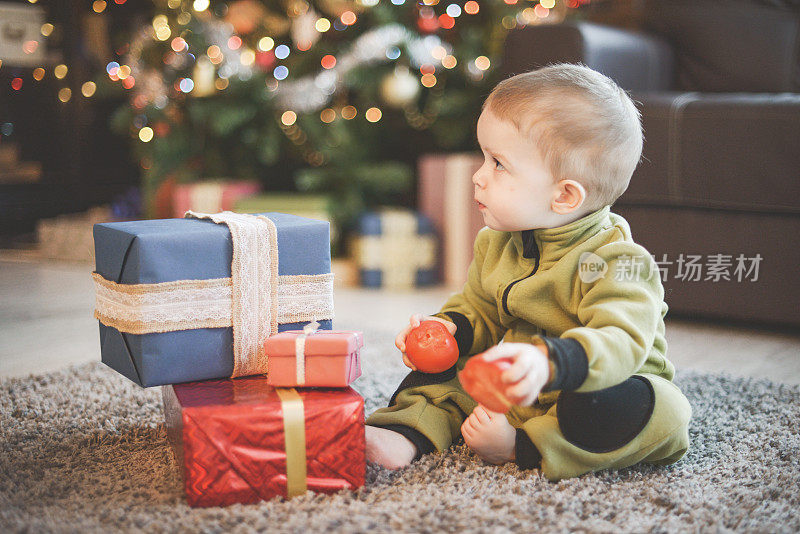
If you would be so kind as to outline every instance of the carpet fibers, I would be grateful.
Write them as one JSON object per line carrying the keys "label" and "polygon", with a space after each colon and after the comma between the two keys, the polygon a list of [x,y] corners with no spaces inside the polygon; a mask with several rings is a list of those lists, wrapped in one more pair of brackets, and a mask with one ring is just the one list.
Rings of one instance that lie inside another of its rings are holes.
{"label": "carpet fibers", "polygon": [[[703,531],[796,532],[800,530],[800,388],[767,381],[680,371],[676,380],[694,406],[690,451],[679,463],[666,467],[641,466],[551,483],[534,471],[519,471],[513,464],[498,467],[485,464],[462,446],[440,454],[430,454],[406,469],[394,472],[368,465],[366,487],[333,495],[307,494],[289,501],[278,498],[255,505],[191,510],[184,501],[179,473],[174,468],[163,424],[159,389],[143,390],[98,363],[80,366],[47,375],[0,381],[0,532],[190,531],[217,532],[398,532],[536,532]],[[390,347],[393,333],[371,333],[363,357],[364,374],[354,386],[366,399],[367,413],[384,404],[405,372],[396,354],[387,357],[372,347]]]}

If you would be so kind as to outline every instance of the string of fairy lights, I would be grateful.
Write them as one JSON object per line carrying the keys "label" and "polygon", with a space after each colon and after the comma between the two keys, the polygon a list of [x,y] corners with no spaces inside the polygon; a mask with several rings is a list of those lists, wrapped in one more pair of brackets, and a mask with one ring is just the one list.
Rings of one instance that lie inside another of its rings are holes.
{"label": "string of fairy lights", "polygon": [[[66,84],[66,79],[71,69],[64,63],[60,63],[52,68],[52,76]],[[90,98],[94,95],[97,89],[96,83],[90,79],[81,83],[80,92],[83,97]],[[22,51],[27,55],[34,54],[41,44],[36,38],[21,43]],[[32,69],[30,73],[31,79],[35,82],[41,82],[46,78],[47,70],[43,64]],[[73,98],[72,89],[65,85],[58,89],[57,97],[60,102],[67,103]],[[40,28],[41,39],[45,40],[53,34],[56,25],[46,21]],[[13,91],[21,91],[25,84],[25,80],[20,74],[11,78],[10,85]],[[92,4],[92,9],[95,13],[99,14],[105,11],[109,3],[103,0],[95,0]],[[114,4],[119,5],[123,4],[128,0],[113,0]],[[37,4],[39,0],[27,0],[31,4]],[[3,59],[0,57],[0,68],[3,68]]]}
{"label": "string of fairy lights", "polygon": [[[266,90],[280,97],[282,84],[301,81],[293,79],[287,65],[281,62],[292,54],[308,51],[327,31],[342,32],[358,24],[360,10],[372,7],[385,0],[361,0],[335,17],[318,15],[306,0],[290,0],[285,15],[305,31],[280,43],[271,35],[255,35],[252,49],[233,28],[226,32],[216,31],[217,42],[200,50],[191,50],[186,37],[186,27],[195,18],[209,21],[210,0],[167,0],[166,4],[172,19],[163,13],[154,16],[150,25],[130,41],[126,56],[106,64],[106,74],[110,81],[133,93],[130,101],[134,109],[143,110],[150,105],[161,111],[176,97],[185,95],[199,98],[227,90],[233,76],[246,80],[257,66],[269,74],[265,82]],[[457,68],[459,62],[449,45],[441,40],[427,41],[423,38],[426,58],[419,59],[416,70],[396,70],[394,78],[384,85],[384,100],[402,109],[407,122],[415,129],[427,129],[437,118],[438,98],[444,89],[436,70]],[[506,30],[555,18],[563,20],[565,10],[577,8],[592,0],[502,0],[506,5],[520,7],[516,15],[504,15],[499,23]],[[461,18],[477,15],[483,9],[477,0],[449,3],[439,16],[434,9],[441,0],[419,0],[417,4],[417,28],[431,39],[439,29],[453,29]],[[194,62],[190,75],[177,77],[172,85],[164,88],[164,79],[158,80],[141,65],[141,52],[148,42],[169,42],[169,50],[163,62],[179,71]],[[319,82],[327,71],[331,75],[363,59],[326,54],[319,61],[320,73],[314,77],[314,89],[320,102],[327,100],[335,90],[336,76],[329,77],[324,88]],[[296,123],[302,106],[276,106],[276,117],[285,135],[295,144],[302,145],[308,137]],[[338,119],[354,120],[360,111],[350,103],[337,99],[336,105],[319,106],[319,120],[328,125]],[[59,102],[67,103],[74,97],[67,83],[70,68],[62,62],[51,69],[53,77],[65,84],[56,92]],[[488,56],[480,55],[466,62],[465,71],[472,80],[479,81],[492,66]],[[159,133],[153,127],[143,124],[132,134],[145,144],[151,142]],[[379,105],[372,105],[361,112],[366,121],[377,124],[385,113]],[[80,84],[80,95],[90,99],[97,90],[96,81],[88,80]],[[400,55],[400,47],[386,42],[383,60],[395,61]],[[415,104],[420,85],[431,91],[423,110],[417,109]],[[32,69],[30,75],[34,82],[41,82],[48,72],[43,64]],[[103,14],[113,1],[96,0],[91,4],[93,13]],[[321,153],[307,149],[305,159],[315,166],[321,163]],[[10,82],[12,90],[21,91],[26,83],[22,76],[15,76]],[[32,54],[40,44],[37,39],[22,44],[24,54]],[[46,40],[56,27],[48,21],[40,29],[42,39]],[[285,99],[308,93],[292,87]],[[389,0],[395,7],[414,0]],[[124,4],[127,0],[113,0],[114,4]]]}

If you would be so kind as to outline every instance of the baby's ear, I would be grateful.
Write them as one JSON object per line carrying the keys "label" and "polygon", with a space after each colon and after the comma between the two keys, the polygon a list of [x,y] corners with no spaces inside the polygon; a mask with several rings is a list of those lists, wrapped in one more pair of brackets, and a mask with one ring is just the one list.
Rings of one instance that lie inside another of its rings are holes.
{"label": "baby's ear", "polygon": [[556,194],[551,204],[551,208],[555,213],[562,214],[568,214],[580,208],[584,203],[586,199],[586,191],[582,184],[574,180],[568,179],[563,179],[556,184]]}

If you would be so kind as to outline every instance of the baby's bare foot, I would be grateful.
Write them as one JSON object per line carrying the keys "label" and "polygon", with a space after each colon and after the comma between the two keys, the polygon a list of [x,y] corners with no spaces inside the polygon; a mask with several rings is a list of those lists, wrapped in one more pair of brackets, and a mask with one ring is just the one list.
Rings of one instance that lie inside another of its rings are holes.
{"label": "baby's bare foot", "polygon": [[484,461],[494,464],[506,463],[515,459],[516,430],[508,421],[504,414],[490,411],[479,405],[474,409],[472,413],[464,422],[460,428],[466,444]]}
{"label": "baby's bare foot", "polygon": [[366,459],[370,462],[376,463],[388,469],[395,470],[408,465],[412,462],[417,453],[417,447],[402,434],[387,429],[366,425],[365,429],[366,437]]}

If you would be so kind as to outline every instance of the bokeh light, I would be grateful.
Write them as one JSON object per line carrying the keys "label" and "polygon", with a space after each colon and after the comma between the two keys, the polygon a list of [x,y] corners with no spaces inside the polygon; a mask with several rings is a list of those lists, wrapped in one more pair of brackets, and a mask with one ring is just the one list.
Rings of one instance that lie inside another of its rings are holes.
{"label": "bokeh light", "polygon": [[336,117],[336,113],[332,108],[327,108],[322,110],[320,114],[320,120],[325,123],[330,123],[334,121]]}
{"label": "bokeh light", "polygon": [[315,28],[318,32],[322,33],[326,32],[330,29],[331,25],[330,21],[325,18],[319,18],[315,24]]}
{"label": "bokeh light", "polygon": [[93,81],[88,81],[83,84],[81,88],[81,92],[83,96],[88,98],[94,95],[96,89],[96,85]]}
{"label": "bokeh light", "polygon": [[260,51],[264,52],[268,51],[272,49],[274,45],[274,40],[269,37],[262,37],[258,42],[257,46]]}
{"label": "bokeh light", "polygon": [[455,57],[451,55],[447,55],[442,60],[442,64],[445,68],[450,69],[454,68],[457,64],[457,61]]}
{"label": "bokeh light", "polygon": [[464,11],[468,14],[473,15],[478,13],[480,8],[478,3],[474,0],[470,0],[464,4]]}
{"label": "bokeh light", "polygon": [[39,68],[34,69],[32,73],[33,78],[37,81],[41,81],[44,77],[45,75],[45,71],[43,68],[39,67]]}
{"label": "bokeh light", "polygon": [[221,90],[223,90],[227,88],[229,84],[229,80],[226,78],[220,78],[216,79],[214,84],[216,89]]}
{"label": "bokeh light", "polygon": [[175,52],[179,52],[184,50],[188,48],[186,41],[180,37],[175,37],[171,42],[171,47]]}
{"label": "bokeh light", "polygon": [[477,68],[483,71],[487,70],[490,66],[491,64],[489,58],[485,56],[480,56],[475,59],[475,64]]}
{"label": "bokeh light", "polygon": [[450,29],[454,27],[455,23],[455,19],[447,14],[443,14],[438,17],[439,24],[442,28],[446,29]]}
{"label": "bokeh light", "polygon": [[342,23],[348,26],[355,24],[357,20],[356,14],[352,11],[348,10],[341,13],[340,19]]}
{"label": "bokeh light", "polygon": [[326,69],[332,69],[336,64],[336,58],[332,55],[326,55],[322,57],[321,62],[322,67]]}
{"label": "bokeh light", "polygon": [[282,80],[286,78],[287,77],[289,72],[287,67],[283,65],[279,65],[281,66],[276,67],[273,72],[274,77],[278,80]]}
{"label": "bokeh light", "polygon": [[68,70],[67,66],[63,64],[58,64],[54,69],[54,74],[57,79],[63,79],[67,74]]}
{"label": "bokeh light", "polygon": [[437,80],[434,74],[428,73],[429,74],[425,74],[421,77],[420,81],[422,85],[428,88],[432,87],[436,84]]}
{"label": "bokeh light", "polygon": [[460,16],[462,11],[460,6],[457,4],[451,4],[447,6],[446,11],[447,14],[452,17],[455,18]]}
{"label": "bokeh light", "polygon": [[11,86],[14,90],[18,91],[22,88],[23,84],[23,82],[22,78],[17,77],[11,80]]}
{"label": "bokeh light", "polygon": [[233,36],[232,36],[228,39],[227,44],[228,48],[232,50],[236,50],[241,47],[242,43],[242,42],[241,38],[235,35]]}
{"label": "bokeh light", "polygon": [[182,78],[184,79],[180,80],[179,86],[181,91],[185,93],[188,93],[192,91],[194,87],[194,83],[192,79],[190,78]]}
{"label": "bokeh light", "polygon": [[41,26],[40,32],[44,37],[50,36],[54,29],[54,25],[50,23],[46,23]]}
{"label": "bokeh light", "polygon": [[194,0],[193,5],[193,9],[198,12],[200,12],[204,11],[208,8],[210,3],[209,0]]}
{"label": "bokeh light", "polygon": [[68,102],[71,98],[72,94],[71,89],[67,87],[66,87],[64,88],[63,88],[59,91],[58,96],[59,100],[64,103]]}
{"label": "bokeh light", "polygon": [[370,107],[365,113],[365,118],[370,122],[376,122],[380,120],[382,116],[382,113],[380,109],[376,107]]}
{"label": "bokeh light", "polygon": [[344,119],[350,120],[356,117],[357,111],[355,107],[351,105],[349,105],[342,108],[341,114]]}
{"label": "bokeh light", "polygon": [[154,134],[153,129],[148,126],[139,129],[138,136],[141,141],[146,143],[152,141]]}
{"label": "bokeh light", "polygon": [[248,66],[252,65],[255,61],[256,56],[254,51],[250,49],[246,49],[241,53],[240,58],[241,65]]}
{"label": "bokeh light", "polygon": [[290,48],[286,45],[283,44],[278,46],[275,49],[275,56],[279,59],[284,59],[288,57],[290,53]]}
{"label": "bokeh light", "polygon": [[290,110],[283,113],[281,117],[282,124],[286,126],[290,126],[294,124],[297,120],[297,116],[295,112]]}

